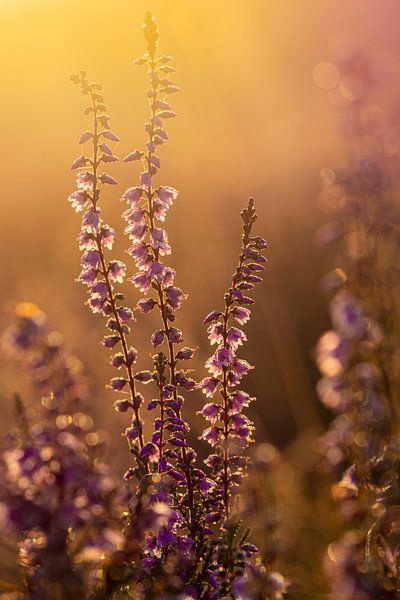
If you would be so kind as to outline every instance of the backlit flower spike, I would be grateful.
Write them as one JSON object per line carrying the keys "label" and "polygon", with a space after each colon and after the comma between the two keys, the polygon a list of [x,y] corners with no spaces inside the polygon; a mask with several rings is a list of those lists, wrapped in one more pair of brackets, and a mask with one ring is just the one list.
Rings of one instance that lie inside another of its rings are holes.
{"label": "backlit flower spike", "polygon": [[200,413],[213,424],[200,436],[221,454],[221,465],[212,471],[220,486],[226,518],[230,516],[230,499],[233,487],[242,481],[242,470],[235,467],[234,462],[236,456],[234,449],[244,448],[251,442],[254,425],[242,412],[252,399],[246,393],[238,388],[242,378],[253,368],[247,361],[238,357],[237,352],[247,338],[243,330],[238,328],[232,321],[244,323],[249,317],[248,305],[254,302],[246,293],[262,280],[258,275],[255,279],[253,273],[261,271],[264,267],[265,258],[261,252],[267,247],[264,239],[252,235],[252,227],[256,219],[256,213],[253,199],[250,199],[247,206],[241,213],[243,222],[242,246],[238,265],[232,279],[231,287],[224,296],[225,306],[223,311],[213,311],[203,321],[210,325],[207,329],[211,345],[216,344],[217,348],[213,354],[206,362],[206,367],[210,374],[199,384],[206,397],[213,399],[218,392],[220,400],[206,404]]}
{"label": "backlit flower spike", "polygon": [[132,414],[132,421],[126,435],[131,451],[146,468],[139,455],[144,446],[143,428],[140,412],[142,397],[136,388],[136,382],[142,379],[135,377],[134,368],[138,352],[129,344],[128,338],[131,324],[134,318],[132,309],[124,304],[124,295],[116,289],[125,280],[126,266],[121,261],[107,259],[107,252],[113,248],[115,233],[113,229],[103,221],[101,208],[99,204],[101,185],[117,183],[108,173],[100,172],[101,166],[118,160],[109,144],[119,142],[118,136],[111,130],[102,92],[102,86],[89,80],[84,71],[72,76],[71,80],[80,87],[83,94],[89,96],[90,102],[84,113],[91,116],[91,129],[82,133],[79,140],[80,144],[90,143],[90,151],[87,156],[82,154],[73,164],[73,168],[85,167],[77,174],[77,190],[68,198],[76,211],[83,211],[80,233],[78,239],[80,248],[83,252],[81,262],[83,268],[78,279],[87,286],[89,297],[87,303],[93,313],[99,313],[107,319],[106,326],[108,332],[103,341],[104,346],[115,351],[111,359],[112,366],[123,371],[123,375],[115,377],[110,381],[110,386],[114,391],[124,393],[129,397],[126,401],[116,401],[115,406],[117,411],[130,410]]}
{"label": "backlit flower spike", "polygon": [[160,159],[156,151],[167,139],[163,121],[174,116],[166,97],[177,90],[168,76],[173,72],[171,57],[163,56],[157,58],[158,29],[153,17],[148,12],[144,28],[145,37],[148,45],[146,54],[134,63],[147,65],[150,85],[147,94],[151,116],[145,126],[148,137],[145,150],[134,150],[125,158],[126,162],[141,161],[143,169],[138,186],[130,188],[122,195],[128,206],[123,216],[127,223],[126,232],[132,243],[127,252],[133,259],[138,270],[129,280],[146,296],[137,303],[137,309],[145,314],[157,307],[161,317],[161,327],[151,335],[151,343],[154,348],[165,348],[158,356],[163,356],[164,365],[161,378],[159,369],[155,368],[159,397],[150,402],[149,409],[159,408],[161,415],[155,422],[155,430],[152,438],[159,451],[159,469],[175,478],[179,489],[181,508],[188,513],[184,517],[190,522],[192,529],[197,527],[194,504],[196,495],[202,497],[199,487],[205,475],[194,467],[196,454],[187,442],[188,425],[182,417],[183,394],[194,389],[196,384],[186,366],[180,366],[180,361],[186,361],[193,357],[194,349],[183,346],[183,333],[176,325],[176,313],[187,295],[174,283],[175,270],[164,264],[164,258],[171,253],[167,232],[159,224],[165,221],[166,213],[178,196],[178,192],[170,186],[155,186],[154,179],[160,167]]}
{"label": "backlit flower spike", "polygon": [[232,279],[231,285],[224,297],[225,305],[222,311],[215,310],[208,314],[204,321],[208,326],[208,333],[211,345],[216,344],[217,348],[206,362],[206,367],[211,374],[200,383],[200,387],[209,400],[200,412],[209,424],[200,437],[211,445],[213,452],[205,461],[211,473],[211,478],[215,483],[211,496],[214,513],[219,515],[217,522],[222,520],[212,577],[214,592],[213,598],[218,598],[232,593],[231,583],[236,577],[234,565],[237,557],[247,557],[244,562],[250,570],[256,568],[251,556],[258,550],[240,538],[240,522],[237,515],[231,513],[231,500],[235,487],[242,483],[248,458],[242,453],[253,440],[254,423],[242,412],[253,399],[239,387],[241,380],[253,367],[245,360],[238,357],[236,353],[246,340],[246,335],[235,323],[244,324],[249,318],[250,312],[247,306],[255,302],[246,293],[262,280],[252,274],[262,272],[266,260],[262,252],[266,247],[265,239],[252,235],[252,228],[256,218],[254,200],[250,199],[247,206],[241,213],[243,223],[242,244],[238,265]]}

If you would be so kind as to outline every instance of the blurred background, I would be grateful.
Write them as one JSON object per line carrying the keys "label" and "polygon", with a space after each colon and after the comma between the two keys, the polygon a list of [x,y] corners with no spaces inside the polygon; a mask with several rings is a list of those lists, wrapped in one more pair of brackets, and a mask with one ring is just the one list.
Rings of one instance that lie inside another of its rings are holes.
{"label": "blurred background", "polygon": [[[336,125],[337,114],[350,99],[328,63],[356,44],[381,60],[383,85],[393,106],[400,103],[398,18],[400,10],[397,0],[234,0],[169,0],[0,0],[0,68],[2,84],[0,107],[2,211],[0,244],[1,294],[0,329],[4,329],[11,320],[16,302],[32,301],[47,313],[51,327],[62,332],[68,348],[82,360],[94,395],[93,413],[99,427],[107,429],[110,459],[122,474],[130,459],[120,433],[125,427],[124,416],[112,411],[113,394],[104,387],[108,374],[108,354],[98,343],[104,333],[103,319],[94,317],[84,305],[86,289],[73,281],[79,272],[79,252],[75,241],[80,221],[65,199],[74,189],[74,176],[68,168],[80,151],[76,140],[87,125],[83,112],[84,100],[69,80],[70,73],[85,69],[91,78],[103,83],[113,130],[122,138],[115,152],[120,157],[143,145],[147,104],[145,98],[146,80],[144,71],[130,64],[144,49],[141,26],[146,10],[152,10],[160,26],[160,51],[174,56],[180,93],[171,99],[179,118],[168,123],[170,142],[161,150],[162,167],[158,183],[176,187],[181,194],[166,222],[174,252],[170,262],[178,271],[177,283],[190,295],[178,318],[188,345],[199,346],[197,356],[198,378],[203,377],[202,364],[209,353],[203,318],[211,309],[220,307],[240,246],[240,211],[250,195],[255,197],[259,215],[258,232],[269,240],[269,263],[247,334],[249,339],[243,354],[257,369],[247,380],[248,391],[258,399],[252,414],[257,423],[257,441],[276,444],[289,460],[281,471],[283,513],[291,524],[284,535],[292,540],[299,538],[299,512],[294,513],[288,497],[297,489],[297,511],[309,512],[308,526],[319,530],[320,519],[309,502],[302,507],[296,474],[299,468],[306,470],[315,463],[314,441],[323,430],[329,416],[321,410],[313,389],[318,376],[311,355],[319,335],[329,326],[319,280],[330,266],[327,254],[318,246],[316,233],[327,218],[320,200],[321,170],[346,162],[344,144]],[[127,244],[122,235],[120,194],[138,181],[139,167],[118,164],[108,170],[119,182],[104,193],[102,203],[107,221],[121,233],[114,255],[123,260]],[[27,403],[36,401],[23,377],[13,365],[0,365],[2,430],[11,425],[13,391],[21,391]],[[140,355],[144,367],[149,363],[147,342],[155,322],[142,317],[134,328],[135,346],[147,349]],[[202,424],[194,417],[203,399],[194,393],[186,409],[196,437]],[[297,577],[294,555],[287,552],[288,569]],[[138,298],[135,288],[126,288],[133,305]]]}

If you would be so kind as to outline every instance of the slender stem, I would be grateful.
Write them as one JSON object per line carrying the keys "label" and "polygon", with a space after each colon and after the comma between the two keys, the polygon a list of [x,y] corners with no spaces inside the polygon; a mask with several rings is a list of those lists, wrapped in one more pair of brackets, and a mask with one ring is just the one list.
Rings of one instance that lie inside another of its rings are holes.
{"label": "slender stem", "polygon": [[161,460],[163,456],[164,437],[165,415],[164,399],[163,388],[163,383],[160,381],[159,388],[160,413],[160,436],[158,444],[159,452],[159,457],[158,470],[160,474],[162,472],[161,465]]}

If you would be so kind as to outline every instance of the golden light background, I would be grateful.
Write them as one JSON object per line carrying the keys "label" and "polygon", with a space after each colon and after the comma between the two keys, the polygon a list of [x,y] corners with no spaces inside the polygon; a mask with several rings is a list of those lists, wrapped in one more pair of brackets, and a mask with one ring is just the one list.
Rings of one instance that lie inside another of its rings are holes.
{"label": "golden light background", "polygon": [[[259,441],[270,440],[284,447],[309,428],[314,436],[324,419],[312,390],[316,377],[311,354],[315,342],[328,323],[318,281],[328,266],[326,255],[315,244],[315,231],[327,219],[319,206],[320,170],[344,162],[343,145],[335,126],[335,110],[313,79],[314,66],[332,59],[333,49],[353,38],[373,54],[383,55],[397,75],[391,82],[392,104],[400,100],[400,39],[398,33],[400,4],[393,0],[0,0],[1,235],[0,240],[1,302],[0,325],[2,330],[10,322],[16,301],[35,301],[48,315],[51,326],[63,333],[67,347],[82,359],[94,391],[94,412],[99,426],[108,427],[110,454],[119,470],[130,460],[120,433],[127,423],[112,410],[113,394],[103,387],[109,370],[107,353],[98,344],[105,330],[102,320],[91,315],[84,305],[85,289],[73,281],[79,271],[79,252],[75,241],[80,221],[65,199],[74,190],[74,176],[68,168],[80,151],[76,140],[87,127],[83,98],[69,80],[70,73],[83,69],[103,83],[112,126],[121,139],[115,153],[121,157],[144,144],[143,124],[147,115],[145,73],[130,63],[145,50],[141,27],[146,10],[151,10],[159,23],[162,52],[175,56],[176,80],[182,91],[172,99],[180,118],[168,123],[169,144],[161,150],[162,167],[158,182],[178,188],[181,194],[166,222],[173,248],[171,262],[178,270],[177,282],[191,297],[179,316],[187,344],[199,346],[198,367],[209,352],[202,319],[213,308],[219,307],[234,266],[240,242],[240,211],[250,194],[256,198],[259,213],[258,232],[269,240],[269,262],[262,291],[258,290],[254,317],[247,331],[250,341],[243,354],[258,368],[248,379],[248,390],[259,398],[252,416],[257,420]],[[124,190],[138,181],[139,168],[120,164],[108,170],[120,183],[102,195],[106,219],[121,233],[114,255],[127,261],[119,198]],[[3,431],[10,425],[12,392],[22,390],[26,403],[36,401],[20,372],[3,364],[0,370]],[[155,323],[144,317],[135,327],[135,345],[140,349],[147,341]],[[203,399],[195,395],[187,406],[196,436],[198,427],[193,417]],[[133,287],[126,287],[132,304],[139,298]],[[141,357],[145,366],[150,346]],[[310,443],[303,452],[313,453]]]}

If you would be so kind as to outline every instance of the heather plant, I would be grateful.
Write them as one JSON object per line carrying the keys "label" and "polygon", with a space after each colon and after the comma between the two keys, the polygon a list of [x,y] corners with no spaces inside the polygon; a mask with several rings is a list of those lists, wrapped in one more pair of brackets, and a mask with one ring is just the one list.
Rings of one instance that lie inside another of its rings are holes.
{"label": "heather plant", "polygon": [[[11,436],[13,449],[3,452],[3,468],[5,521],[21,535],[22,597],[43,599],[104,598],[193,598],[282,599],[289,584],[276,570],[274,554],[261,556],[246,525],[246,508],[239,501],[238,487],[246,480],[247,448],[253,441],[254,425],[244,411],[254,399],[242,388],[242,379],[253,367],[237,353],[247,338],[241,327],[249,320],[254,299],[247,294],[260,282],[265,263],[266,241],[252,232],[257,212],[252,198],[242,212],[242,237],[238,263],[220,309],[212,311],[204,320],[211,344],[217,347],[205,364],[209,374],[199,382],[187,366],[196,349],[184,344],[184,334],[177,326],[177,311],[188,296],[175,284],[176,272],[167,262],[171,249],[163,222],[179,194],[173,187],[157,183],[161,166],[159,151],[168,138],[164,121],[176,116],[170,105],[170,95],[178,91],[172,80],[172,57],[158,54],[159,32],[154,18],[148,12],[143,29],[147,46],[145,54],[133,63],[147,68],[149,116],[144,128],[147,136],[144,149],[130,151],[123,161],[142,165],[138,183],[122,193],[128,256],[134,261],[132,275],[123,261],[110,257],[116,233],[102,218],[102,186],[117,186],[117,181],[108,172],[109,165],[117,161],[113,146],[120,138],[111,130],[101,84],[91,81],[84,70],[70,77],[90,103],[84,110],[91,123],[78,139],[84,150],[71,166],[77,171],[76,190],[68,197],[73,208],[82,215],[78,244],[82,253],[79,280],[87,287],[89,309],[105,318],[104,347],[110,351],[115,374],[108,386],[119,395],[114,407],[129,418],[125,433],[132,461],[120,484],[101,458],[101,436],[91,430],[92,421],[82,410],[87,401],[87,388],[73,372],[74,361],[65,359],[60,338],[46,332],[43,312],[23,304],[21,317],[7,335],[8,345],[28,369],[45,396],[40,409],[29,419],[20,404],[17,432]],[[185,415],[185,404],[194,390],[201,390],[209,401],[198,411],[208,423],[200,437],[199,451],[204,453],[204,440],[213,450],[204,461],[197,454]],[[137,370],[138,353],[133,345],[136,323],[152,310],[159,315],[159,324],[151,337],[152,361],[145,370]],[[144,427],[144,412],[151,416],[152,433]],[[135,287],[128,290],[125,279]]]}
{"label": "heather plant", "polygon": [[[359,52],[355,52],[338,67],[348,86],[348,106],[342,109],[342,129],[346,132],[349,149],[349,163],[345,168],[335,171],[325,171],[327,204],[336,208],[335,221],[320,230],[320,239],[331,242],[338,266],[323,279],[328,294],[332,329],[323,335],[318,343],[316,357],[322,376],[318,384],[320,398],[336,415],[320,444],[330,470],[336,478],[331,493],[339,506],[343,529],[341,537],[330,545],[326,559],[326,569],[330,579],[332,592],[344,598],[398,598],[400,590],[399,574],[398,529],[399,480],[398,429],[399,341],[397,297],[398,290],[399,214],[396,202],[395,152],[393,142],[397,139],[395,125],[378,104],[378,79],[374,64]],[[357,89],[363,93],[349,93]]]}
{"label": "heather plant", "polygon": [[104,560],[118,550],[122,543],[122,537],[117,525],[125,492],[117,482],[111,470],[101,458],[102,434],[93,429],[93,419],[83,411],[87,402],[86,389],[78,360],[64,351],[61,335],[48,329],[45,315],[35,305],[24,303],[17,306],[16,322],[4,335],[4,346],[30,374],[33,383],[43,395],[40,407],[26,411],[20,397],[15,397],[16,428],[7,438],[0,465],[2,486],[0,497],[2,524],[8,535],[19,535],[19,562],[21,569],[21,583],[13,588],[24,597],[40,600],[46,598],[84,598],[101,585]]}

